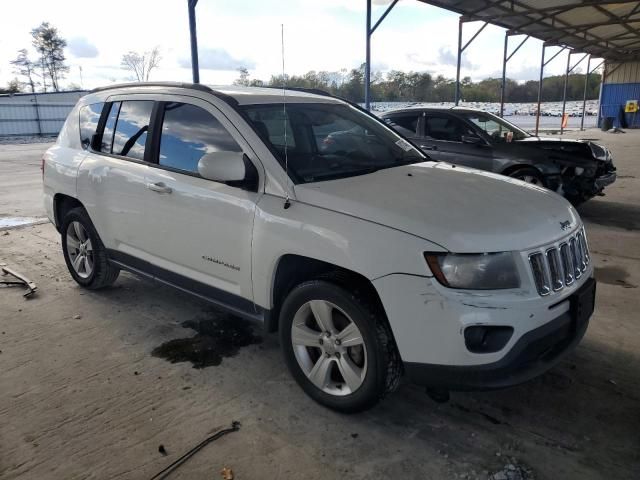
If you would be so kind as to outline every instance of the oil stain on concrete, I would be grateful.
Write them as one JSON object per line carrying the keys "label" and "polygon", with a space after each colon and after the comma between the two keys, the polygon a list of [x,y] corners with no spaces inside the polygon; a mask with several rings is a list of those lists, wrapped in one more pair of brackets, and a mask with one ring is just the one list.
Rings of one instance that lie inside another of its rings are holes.
{"label": "oil stain on concrete", "polygon": [[594,272],[596,280],[600,282],[625,288],[637,288],[637,286],[626,281],[629,276],[629,274],[624,268],[615,266],[607,266],[605,267],[596,267]]}
{"label": "oil stain on concrete", "polygon": [[235,356],[242,347],[262,342],[262,338],[254,334],[253,325],[242,319],[229,315],[213,312],[205,318],[186,321],[182,323],[182,327],[197,331],[195,336],[170,340],[157,347],[152,351],[152,355],[167,360],[172,363],[191,362],[194,368],[199,369],[207,367],[220,365],[223,358]]}

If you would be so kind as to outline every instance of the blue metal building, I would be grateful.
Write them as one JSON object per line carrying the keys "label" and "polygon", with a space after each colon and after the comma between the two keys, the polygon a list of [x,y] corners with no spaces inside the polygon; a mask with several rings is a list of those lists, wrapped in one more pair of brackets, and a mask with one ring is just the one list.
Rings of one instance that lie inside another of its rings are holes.
{"label": "blue metal building", "polygon": [[603,118],[613,118],[613,125],[622,128],[640,128],[640,112],[625,112],[625,107],[628,101],[633,101],[640,102],[640,60],[635,62],[617,63],[619,64],[607,62],[603,74],[603,82],[601,87],[599,121],[599,125],[602,125]]}

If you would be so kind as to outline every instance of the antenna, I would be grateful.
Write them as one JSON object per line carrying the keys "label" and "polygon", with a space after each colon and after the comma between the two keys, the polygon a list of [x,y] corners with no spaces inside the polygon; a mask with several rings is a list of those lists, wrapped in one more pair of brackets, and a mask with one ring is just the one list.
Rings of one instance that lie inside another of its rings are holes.
{"label": "antenna", "polygon": [[286,91],[285,57],[284,36],[284,24],[281,24],[281,47],[282,69],[282,79],[283,85],[282,89],[283,107],[283,120],[284,142],[285,169],[286,177],[286,183],[284,209],[288,209],[291,205],[288,189],[289,185],[288,162],[288,152],[287,129]]}

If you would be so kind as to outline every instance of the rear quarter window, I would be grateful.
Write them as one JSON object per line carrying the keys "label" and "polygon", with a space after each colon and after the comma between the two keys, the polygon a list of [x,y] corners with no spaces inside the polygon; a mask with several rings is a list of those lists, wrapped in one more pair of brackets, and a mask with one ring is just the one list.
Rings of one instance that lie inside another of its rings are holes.
{"label": "rear quarter window", "polygon": [[100,147],[100,151],[106,153],[111,153],[112,145],[113,143],[114,131],[121,103],[122,102],[115,102],[110,105],[109,110],[102,135],[101,143]]}
{"label": "rear quarter window", "polygon": [[83,149],[88,149],[90,146],[92,137],[96,132],[99,120],[104,106],[103,102],[82,106],[79,112],[80,141]]}

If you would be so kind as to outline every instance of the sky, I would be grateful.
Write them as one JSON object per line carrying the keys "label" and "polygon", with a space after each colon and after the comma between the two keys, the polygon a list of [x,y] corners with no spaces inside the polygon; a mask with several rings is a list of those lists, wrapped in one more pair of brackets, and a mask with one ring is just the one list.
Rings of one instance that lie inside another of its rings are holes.
{"label": "sky", "polygon": [[[358,67],[365,59],[365,0],[198,0],[197,22],[201,82],[208,84],[228,84],[238,77],[238,67],[248,68],[251,78],[267,80],[274,74],[282,74],[281,41],[281,25],[284,25],[286,74],[292,75],[314,70],[338,71]],[[9,63],[21,48],[29,48],[34,59],[30,31],[44,21],[50,22],[69,43],[65,51],[70,70],[62,85],[75,84],[86,89],[117,82],[133,80],[132,74],[120,67],[121,56],[131,50],[143,52],[159,46],[162,58],[159,68],[152,73],[151,80],[191,81],[187,0],[20,0],[3,5],[0,20],[0,86],[16,77]],[[458,18],[456,14],[413,0],[401,0],[372,36],[372,67],[374,71],[404,70],[423,71],[455,78]],[[472,43],[463,56],[461,77],[470,76],[474,81],[501,75],[504,29],[490,25]],[[542,42],[530,39],[509,62],[507,76],[518,81],[537,79]],[[563,52],[545,68],[545,75],[563,74],[567,57]],[[389,0],[374,0],[373,23],[384,11]],[[464,40],[470,38],[481,23],[465,23]],[[518,37],[512,37],[511,44],[514,49]]]}

